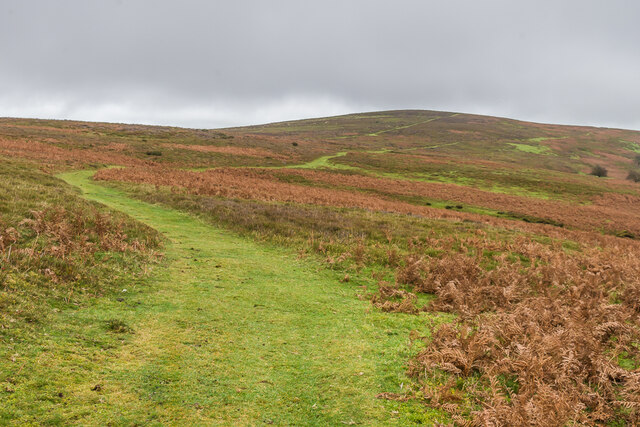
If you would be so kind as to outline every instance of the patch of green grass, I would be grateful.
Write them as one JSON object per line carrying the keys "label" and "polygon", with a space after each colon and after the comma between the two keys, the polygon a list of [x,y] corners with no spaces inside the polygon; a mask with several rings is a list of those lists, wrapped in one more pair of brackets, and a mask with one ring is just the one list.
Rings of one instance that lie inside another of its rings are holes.
{"label": "patch of green grass", "polygon": [[632,371],[632,370],[636,370],[640,365],[639,363],[632,358],[630,358],[628,353],[626,352],[621,352],[617,357],[617,362],[620,367],[624,369]]}
{"label": "patch of green grass", "polygon": [[553,151],[549,147],[541,145],[536,145],[517,143],[507,143],[512,146],[518,150],[528,153],[544,155],[554,155]]}
{"label": "patch of green grass", "polygon": [[329,161],[339,157],[345,156],[348,152],[344,151],[332,155],[322,156],[304,164],[298,165],[289,165],[284,167],[288,168],[311,169],[331,168],[342,169],[352,169],[348,166],[344,165],[337,165]]}
{"label": "patch of green grass", "polygon": [[555,140],[566,139],[566,137],[533,137],[535,138],[531,138],[527,139],[527,141],[537,143],[549,140]]}
{"label": "patch of green grass", "polygon": [[627,148],[635,153],[640,153],[640,144],[639,144],[635,142],[623,140],[621,138],[620,142],[625,144]]}

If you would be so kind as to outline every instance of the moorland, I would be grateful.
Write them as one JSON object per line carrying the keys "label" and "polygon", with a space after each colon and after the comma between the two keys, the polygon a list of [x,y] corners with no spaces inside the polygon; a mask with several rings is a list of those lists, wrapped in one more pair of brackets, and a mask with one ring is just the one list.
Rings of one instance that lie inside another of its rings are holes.
{"label": "moorland", "polygon": [[412,425],[416,424],[499,425],[636,424],[640,414],[640,131],[532,123],[503,118],[434,111],[408,110],[376,112],[215,130],[89,122],[3,118],[0,127],[0,424],[117,425],[194,423],[304,425]]}

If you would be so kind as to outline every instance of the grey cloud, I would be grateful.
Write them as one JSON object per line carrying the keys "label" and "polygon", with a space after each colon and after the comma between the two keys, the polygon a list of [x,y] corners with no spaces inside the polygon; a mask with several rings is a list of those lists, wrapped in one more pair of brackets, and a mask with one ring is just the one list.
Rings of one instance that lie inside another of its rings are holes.
{"label": "grey cloud", "polygon": [[640,128],[640,82],[639,27],[640,4],[632,1],[511,1],[507,0],[467,1],[334,1],[169,1],[155,0],[87,1],[5,0],[0,3],[0,116],[29,116],[169,124],[203,127],[226,126],[377,109],[420,108],[492,114],[540,121]]}

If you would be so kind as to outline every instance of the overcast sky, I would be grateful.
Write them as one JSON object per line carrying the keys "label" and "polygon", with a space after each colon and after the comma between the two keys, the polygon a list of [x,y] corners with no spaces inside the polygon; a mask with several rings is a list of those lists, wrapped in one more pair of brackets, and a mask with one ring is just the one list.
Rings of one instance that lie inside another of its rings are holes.
{"label": "overcast sky", "polygon": [[640,2],[635,0],[467,0],[387,0],[321,0],[190,1],[186,0],[0,0],[0,116],[51,118],[172,125],[210,128],[386,109],[428,109],[496,115],[551,123],[583,124],[640,129]]}

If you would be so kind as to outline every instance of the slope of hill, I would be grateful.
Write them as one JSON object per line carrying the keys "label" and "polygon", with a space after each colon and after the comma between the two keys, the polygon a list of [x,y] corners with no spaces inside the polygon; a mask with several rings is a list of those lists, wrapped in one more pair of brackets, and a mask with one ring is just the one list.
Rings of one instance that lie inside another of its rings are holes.
{"label": "slope of hill", "polygon": [[[615,178],[625,178],[635,156],[640,150],[639,132],[614,129],[538,124],[494,117],[426,111],[388,111],[272,124],[225,130],[232,135],[251,136],[257,139],[291,140],[306,141],[312,147],[320,141],[324,150],[388,150],[400,155],[404,154],[412,157],[398,157],[398,163],[408,162],[415,166],[415,171],[406,165],[401,170],[426,173],[430,172],[419,169],[427,162],[418,161],[433,158],[445,161],[465,161],[470,164],[477,160],[492,160],[497,163],[515,163],[520,168],[537,168],[563,172],[588,172],[593,164],[600,164],[609,168]],[[385,156],[386,169],[392,171],[397,170],[399,165]],[[375,162],[376,155],[352,159],[352,163],[363,162]],[[345,164],[351,163],[347,159],[343,159]]]}
{"label": "slope of hill", "polygon": [[[94,182],[114,188],[134,198],[189,213],[264,244],[273,243],[321,260],[328,269],[336,270],[358,298],[370,300],[374,310],[385,316],[413,316],[425,329],[397,330],[411,340],[388,355],[390,372],[405,372],[412,380],[386,381],[384,389],[370,390],[369,396],[387,399],[393,409],[389,417],[402,424],[411,419],[504,424],[629,423],[639,422],[640,391],[640,312],[639,307],[640,185],[632,179],[640,163],[640,131],[540,124],[500,118],[431,111],[388,111],[215,130],[44,120],[0,119],[0,157],[19,158],[45,175],[76,169],[97,169]],[[19,220],[2,214],[7,227]],[[598,165],[607,177],[590,174]],[[407,366],[395,363],[403,353]],[[9,246],[0,246],[0,260]],[[425,408],[421,416],[415,405]]]}

